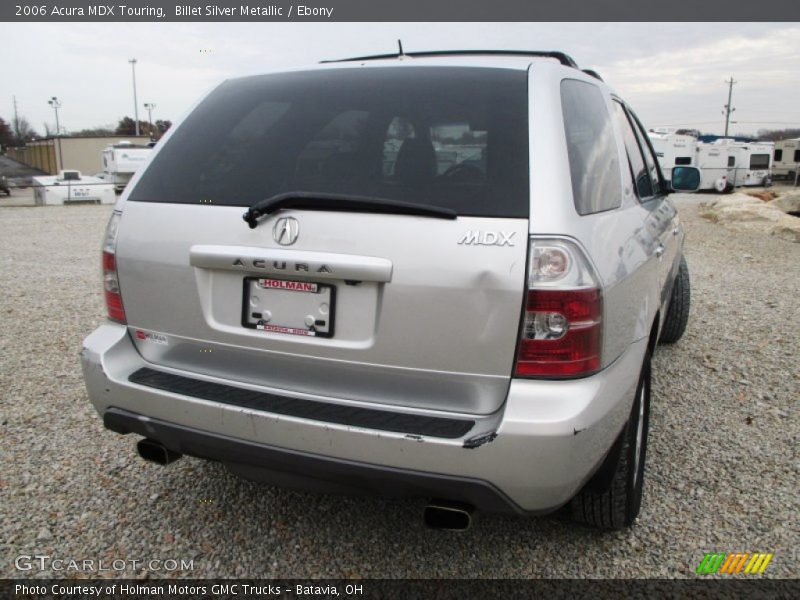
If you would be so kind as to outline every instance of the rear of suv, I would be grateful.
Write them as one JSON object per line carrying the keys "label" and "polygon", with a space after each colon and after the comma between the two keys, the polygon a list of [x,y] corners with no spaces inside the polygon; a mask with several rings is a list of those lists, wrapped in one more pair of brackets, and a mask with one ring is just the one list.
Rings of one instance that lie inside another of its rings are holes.
{"label": "rear of suv", "polygon": [[[688,318],[689,280],[682,252],[683,233],[647,136],[632,111],[593,73],[584,72],[562,53],[456,52],[353,59],[306,69],[228,80],[212,91],[161,142],[119,200],[107,230],[103,251],[104,286],[109,320],[83,341],[82,362],[89,397],[111,431],[144,435],[138,446],[142,457],[165,465],[184,454],[219,461],[242,476],[302,489],[422,496],[434,499],[425,513],[430,525],[467,526],[471,509],[528,514],[548,513],[567,505],[577,520],[606,529],[631,525],[641,504],[650,398],[650,358],[657,342],[679,340]],[[697,170],[672,174],[672,186],[692,188]]]}

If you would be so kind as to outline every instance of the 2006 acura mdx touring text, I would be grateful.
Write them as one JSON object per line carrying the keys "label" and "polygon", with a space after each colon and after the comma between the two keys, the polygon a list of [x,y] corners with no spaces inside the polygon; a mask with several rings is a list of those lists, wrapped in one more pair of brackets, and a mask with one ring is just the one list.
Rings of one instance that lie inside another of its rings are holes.
{"label": "2006 acura mdx touring text", "polygon": [[455,529],[467,527],[472,509],[538,515],[564,507],[579,521],[602,528],[628,527],[640,511],[647,444],[651,356],[658,343],[680,339],[689,311],[689,279],[682,253],[684,235],[668,193],[673,189],[696,190],[698,170],[677,166],[666,184],[644,128],[629,107],[593,71],[583,71],[560,52],[463,51],[419,53],[343,60],[310,68],[228,80],[209,93],[158,145],[119,201],[109,223],[102,252],[104,290],[109,320],[85,339],[81,358],[89,397],[110,431],[142,435],[137,447],[143,458],[165,465],[184,454],[218,461],[242,476],[298,489],[429,497],[424,519],[432,526]]}

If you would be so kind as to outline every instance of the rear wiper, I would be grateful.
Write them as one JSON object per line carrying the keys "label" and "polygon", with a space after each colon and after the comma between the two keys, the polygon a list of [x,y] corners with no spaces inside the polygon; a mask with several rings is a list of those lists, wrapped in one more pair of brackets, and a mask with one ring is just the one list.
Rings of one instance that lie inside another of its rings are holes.
{"label": "rear wiper", "polygon": [[282,209],[293,208],[301,208],[333,211],[362,212],[389,214],[422,216],[452,220],[457,218],[457,213],[450,209],[377,197],[357,196],[338,194],[307,192],[296,191],[279,194],[256,202],[244,213],[243,218],[248,224],[251,229],[256,228],[260,217],[274,213]]}

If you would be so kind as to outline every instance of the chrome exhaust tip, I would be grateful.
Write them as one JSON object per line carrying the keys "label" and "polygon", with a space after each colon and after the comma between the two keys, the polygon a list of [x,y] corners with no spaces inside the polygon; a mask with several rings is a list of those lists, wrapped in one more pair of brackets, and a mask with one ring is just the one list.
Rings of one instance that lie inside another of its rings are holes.
{"label": "chrome exhaust tip", "polygon": [[145,438],[138,441],[137,446],[137,450],[141,458],[147,461],[162,465],[167,465],[180,459],[183,455],[170,450],[160,443],[156,441]]}
{"label": "chrome exhaust tip", "polygon": [[423,517],[425,524],[430,528],[439,530],[456,531],[465,531],[471,527],[474,508],[467,504],[454,502],[434,501],[425,507]]}

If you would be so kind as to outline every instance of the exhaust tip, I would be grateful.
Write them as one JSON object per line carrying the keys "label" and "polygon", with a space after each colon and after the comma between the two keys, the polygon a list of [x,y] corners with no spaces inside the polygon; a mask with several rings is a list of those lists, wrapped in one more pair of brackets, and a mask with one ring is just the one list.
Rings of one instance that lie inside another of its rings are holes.
{"label": "exhaust tip", "polygon": [[147,461],[162,465],[167,465],[180,459],[183,455],[170,450],[160,443],[156,441],[145,438],[138,441],[137,446],[137,450],[141,458]]}
{"label": "exhaust tip", "polygon": [[425,525],[432,529],[452,531],[465,531],[470,528],[472,521],[473,507],[469,505],[461,503],[436,501],[430,504],[425,507],[423,517]]}

